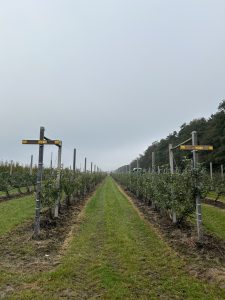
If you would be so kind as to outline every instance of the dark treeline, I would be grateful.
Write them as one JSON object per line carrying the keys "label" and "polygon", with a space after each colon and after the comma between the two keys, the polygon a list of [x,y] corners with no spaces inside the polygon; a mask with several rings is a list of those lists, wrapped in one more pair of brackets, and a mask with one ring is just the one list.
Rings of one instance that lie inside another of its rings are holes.
{"label": "dark treeline", "polygon": [[[169,144],[176,145],[191,137],[191,131],[197,131],[198,137],[198,144],[207,145],[214,145],[214,151],[206,152],[199,152],[199,162],[206,166],[208,168],[210,162],[212,162],[215,170],[219,168],[222,163],[225,167],[225,99],[219,105],[218,110],[214,115],[213,113],[209,119],[201,118],[192,120],[189,124],[184,123],[180,128],[179,132],[174,131],[165,138],[155,142],[147,148],[143,155],[140,155],[139,160],[139,167],[148,170],[152,163],[152,152],[156,152],[155,153],[156,166],[165,167],[169,167],[169,154],[168,150]],[[184,166],[184,161],[191,158],[192,152],[176,150],[174,153],[175,166],[180,167]],[[136,167],[136,158],[131,164],[131,168]]]}

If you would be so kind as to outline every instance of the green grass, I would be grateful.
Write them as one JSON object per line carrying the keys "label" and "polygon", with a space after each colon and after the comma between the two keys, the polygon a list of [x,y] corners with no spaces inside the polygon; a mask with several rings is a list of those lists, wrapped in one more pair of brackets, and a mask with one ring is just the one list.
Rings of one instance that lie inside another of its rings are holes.
{"label": "green grass", "polygon": [[[10,189],[9,192],[10,195],[14,195],[19,193],[17,188],[12,188],[14,189]],[[22,193],[26,193],[27,192],[27,188],[25,187],[21,187],[20,189]],[[6,196],[6,193],[4,191],[0,191],[0,196]],[[31,187],[32,191],[34,190],[33,187]]]}
{"label": "green grass", "polygon": [[[217,196],[215,192],[211,191],[213,192],[211,192],[206,196],[212,199],[216,199],[216,195]],[[225,202],[225,195],[221,195],[218,200],[219,200],[223,202]]]}
{"label": "green grass", "polygon": [[0,236],[8,232],[16,226],[20,224],[25,220],[33,217],[34,215],[34,208],[35,204],[34,197],[32,196],[25,196],[25,197],[17,199],[13,199],[8,201],[2,202],[0,206]]}
{"label": "green grass", "polygon": [[[18,280],[18,284],[24,280],[24,288],[20,287],[21,291],[13,294],[9,299],[92,299],[96,298],[105,299],[225,299],[225,292],[213,285],[204,283],[192,277],[186,272],[184,263],[169,246],[165,243],[148,223],[140,217],[134,208],[124,195],[120,192],[111,178],[107,178],[104,184],[97,191],[95,195],[85,208],[83,218],[60,265],[52,271],[29,277],[15,273],[11,280]],[[5,279],[11,276],[5,274]]]}
{"label": "green grass", "polygon": [[225,210],[215,207],[208,205],[202,205],[203,222],[203,226],[209,231],[216,235],[218,237],[225,240]]}

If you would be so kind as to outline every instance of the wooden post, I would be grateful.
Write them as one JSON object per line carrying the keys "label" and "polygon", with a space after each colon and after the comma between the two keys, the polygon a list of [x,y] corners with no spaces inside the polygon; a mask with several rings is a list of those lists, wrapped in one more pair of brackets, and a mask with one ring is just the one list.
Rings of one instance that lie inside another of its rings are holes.
{"label": "wooden post", "polygon": [[170,170],[171,174],[175,173],[174,172],[174,157],[172,148],[173,148],[172,144],[169,144],[169,156]]}
{"label": "wooden post", "polygon": [[84,171],[86,174],[87,170],[87,158],[85,157]]}
{"label": "wooden post", "polygon": [[58,146],[58,157],[57,174],[57,179],[56,177],[58,192],[58,197],[55,204],[54,214],[54,218],[55,217],[57,218],[59,213],[60,199],[61,201],[60,196],[60,187],[61,173],[62,163],[61,165],[62,149],[62,144]]}
{"label": "wooden post", "polygon": [[[173,147],[172,144],[169,144],[169,157],[170,169],[170,173],[173,174],[174,174],[174,160],[173,149],[172,151]],[[176,213],[173,209],[172,212],[172,221],[175,225],[177,221]],[[173,195],[173,190],[172,193]]]}
{"label": "wooden post", "polygon": [[211,182],[213,179],[213,166],[211,161],[210,163],[210,174]]}
{"label": "wooden post", "polygon": [[137,183],[136,195],[138,198],[139,194],[139,190],[138,188],[139,182],[139,169],[138,171],[139,167],[139,160],[137,157],[136,164],[137,171],[136,174],[137,178],[136,185]]}
{"label": "wooden post", "polygon": [[152,152],[152,173],[155,173],[155,152]]}
{"label": "wooden post", "polygon": [[10,165],[10,176],[12,176],[13,166],[13,160],[11,160]]}
{"label": "wooden post", "polygon": [[74,148],[73,159],[73,171],[75,174],[76,170],[76,148]]}
{"label": "wooden post", "polygon": [[51,171],[52,170],[53,164],[52,160],[53,156],[53,153],[51,152],[50,166]]}
{"label": "wooden post", "polygon": [[[196,215],[197,227],[198,241],[201,242],[203,237],[202,226],[202,214],[201,203],[201,199],[199,194],[197,194],[196,197]],[[196,150],[193,150],[193,167],[194,169],[198,169],[198,155]],[[192,145],[197,145],[197,133],[198,132],[194,131],[192,133]],[[196,185],[198,185],[198,182],[196,182]]]}
{"label": "wooden post", "polygon": [[30,175],[34,174],[33,173],[33,155],[31,155],[30,168]]}
{"label": "wooden post", "polygon": [[[43,163],[44,149],[44,145],[40,143],[39,148],[38,169],[37,178],[36,199],[35,220],[34,229],[34,235],[33,233],[34,238],[38,238],[38,237],[40,233],[40,222],[41,204],[41,187],[43,168]],[[44,133],[45,129],[44,127],[40,127],[40,140],[44,140]]]}

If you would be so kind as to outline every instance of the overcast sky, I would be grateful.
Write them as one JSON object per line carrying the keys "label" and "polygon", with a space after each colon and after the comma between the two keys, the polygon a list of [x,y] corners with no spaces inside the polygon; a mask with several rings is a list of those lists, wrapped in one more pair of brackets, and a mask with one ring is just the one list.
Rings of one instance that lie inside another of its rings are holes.
{"label": "overcast sky", "polygon": [[[0,99],[1,105],[0,160],[12,160],[28,163],[32,153],[37,161],[38,147],[21,145],[21,138],[38,138],[40,125],[46,127],[46,137],[63,139],[63,161],[66,166],[72,164],[73,147],[77,148],[77,166],[83,168],[84,157],[106,170],[113,169],[129,162],[140,154],[154,141],[165,137],[186,122],[198,117],[208,117],[217,110],[219,102],[225,98],[225,0],[219,0],[49,0],[0,0]],[[51,150],[56,164],[56,147],[45,146],[45,165],[49,164]]]}

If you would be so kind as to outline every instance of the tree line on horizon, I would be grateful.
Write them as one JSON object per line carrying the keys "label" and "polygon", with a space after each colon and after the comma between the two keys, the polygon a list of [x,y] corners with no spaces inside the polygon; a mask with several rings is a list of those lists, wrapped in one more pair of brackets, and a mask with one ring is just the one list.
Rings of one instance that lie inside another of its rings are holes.
{"label": "tree line on horizon", "polygon": [[[209,163],[212,162],[215,170],[219,170],[220,166],[225,164],[225,99],[218,105],[218,111],[212,115],[207,119],[203,117],[202,118],[194,119],[189,123],[182,124],[179,131],[175,131],[159,141],[155,141],[147,148],[143,154],[139,155],[139,167],[148,170],[152,165],[152,152],[155,152],[155,165],[164,168],[169,168],[169,144],[175,146],[191,137],[191,131],[197,131],[198,137],[198,144],[203,145],[213,145],[214,149],[213,151],[199,151],[199,162],[208,169],[209,167]],[[185,151],[175,150],[174,155],[175,167],[182,168],[188,160],[192,158],[192,151]],[[131,170],[137,166],[137,159],[134,159],[131,163]]]}

